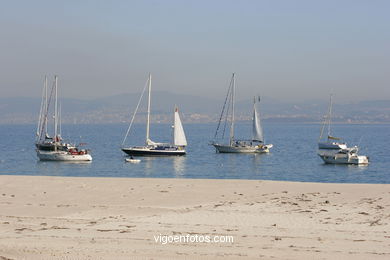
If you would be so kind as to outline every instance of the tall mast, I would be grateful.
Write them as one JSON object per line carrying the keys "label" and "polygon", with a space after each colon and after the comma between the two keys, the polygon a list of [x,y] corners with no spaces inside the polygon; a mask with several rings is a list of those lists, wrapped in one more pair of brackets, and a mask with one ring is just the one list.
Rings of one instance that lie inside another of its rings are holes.
{"label": "tall mast", "polygon": [[150,114],[151,96],[151,74],[149,74],[148,89],[148,99],[147,116],[146,134],[146,144],[148,144],[150,139]]}
{"label": "tall mast", "polygon": [[47,97],[48,91],[48,82],[46,74],[45,76],[45,88],[44,86],[45,90],[45,117],[44,121],[45,123],[44,127],[45,137],[47,134],[48,118],[47,119],[48,114],[47,116],[48,106],[48,95]]}
{"label": "tall mast", "polygon": [[59,113],[58,118],[59,116],[58,120],[59,128],[59,137],[63,136],[62,135],[62,110],[61,103],[59,103]]}
{"label": "tall mast", "polygon": [[57,83],[58,79],[56,75],[55,77],[55,105],[54,110],[55,108],[54,115],[54,137],[55,151],[57,151],[57,143],[58,125],[58,87]]}
{"label": "tall mast", "polygon": [[42,90],[42,94],[40,110],[38,122],[36,134],[36,141],[39,141],[41,138],[42,128],[43,130],[44,124],[44,114],[46,110],[45,109],[45,82],[44,80],[44,85]]}
{"label": "tall mast", "polygon": [[332,94],[330,94],[330,102],[328,116],[328,139],[329,137],[330,135],[331,137],[331,125],[332,109]]}
{"label": "tall mast", "polygon": [[174,106],[173,120],[172,131],[173,129],[172,134],[172,144],[175,144],[175,136],[176,120],[176,113],[178,110],[178,108],[176,104]]}
{"label": "tall mast", "polygon": [[232,110],[231,122],[230,135],[230,145],[232,145],[234,140],[234,123],[235,117],[234,119],[235,109],[235,73],[233,73],[232,78],[232,90],[231,94]]}

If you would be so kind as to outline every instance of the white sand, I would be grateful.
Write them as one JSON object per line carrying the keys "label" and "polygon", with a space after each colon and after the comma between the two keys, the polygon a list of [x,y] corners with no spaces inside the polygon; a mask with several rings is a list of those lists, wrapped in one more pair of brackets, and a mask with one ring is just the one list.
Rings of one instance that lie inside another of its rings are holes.
{"label": "white sand", "polygon": [[[374,259],[390,259],[390,184],[332,184],[228,180],[159,179],[89,178],[14,176],[0,176],[0,259],[184,259]],[[155,242],[154,237],[160,235],[232,235],[234,243],[173,243],[165,245]]]}

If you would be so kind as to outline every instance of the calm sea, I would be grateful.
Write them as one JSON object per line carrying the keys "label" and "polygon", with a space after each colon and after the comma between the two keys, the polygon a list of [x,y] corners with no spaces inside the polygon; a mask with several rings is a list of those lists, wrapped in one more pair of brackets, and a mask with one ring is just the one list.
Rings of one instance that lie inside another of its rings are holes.
{"label": "calm sea", "polygon": [[[34,136],[36,125],[0,125],[0,174],[20,175],[115,177],[190,178],[233,179],[283,180],[288,181],[356,183],[390,183],[390,125],[356,125],[342,124],[334,125],[334,134],[346,137],[345,141],[352,145],[360,145],[362,154],[369,155],[372,164],[365,166],[325,165],[316,153],[317,141],[320,126],[315,124],[269,123],[265,122],[264,129],[267,143],[273,143],[274,147],[269,154],[217,154],[212,146],[208,145],[209,141],[213,137],[216,124],[188,124],[184,125],[189,145],[187,150],[188,154],[184,157],[165,157],[143,158],[140,164],[125,163],[124,155],[119,148],[128,125],[122,124],[92,125],[62,125],[63,137],[71,140],[75,143],[86,142],[92,151],[93,161],[89,163],[42,162],[37,160],[34,148]],[[154,124],[151,131],[152,141],[169,141],[171,133],[171,126],[167,124]],[[144,136],[144,126],[136,125],[127,143],[143,144]],[[250,123],[242,123],[237,130],[237,136],[249,137]]]}

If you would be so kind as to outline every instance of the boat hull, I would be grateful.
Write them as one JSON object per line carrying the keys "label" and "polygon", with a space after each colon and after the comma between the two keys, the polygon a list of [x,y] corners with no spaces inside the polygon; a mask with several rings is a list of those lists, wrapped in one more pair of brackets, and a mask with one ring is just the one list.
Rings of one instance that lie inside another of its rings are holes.
{"label": "boat hull", "polygon": [[325,163],[330,164],[342,164],[361,165],[365,165],[369,164],[369,160],[367,156],[353,154],[355,155],[345,154],[319,154],[320,157]]}
{"label": "boat hull", "polygon": [[132,148],[122,148],[121,150],[124,152],[129,155],[140,156],[182,156],[186,154],[186,152],[183,148],[183,150],[178,150],[174,149],[170,150],[162,150],[147,148],[136,148],[130,147]]}
{"label": "boat hull", "polygon": [[268,153],[270,148],[272,148],[273,145],[253,146],[235,146],[216,144],[212,144],[216,149],[217,152],[222,153]]}
{"label": "boat hull", "polygon": [[129,158],[125,159],[126,162],[133,163],[139,163],[142,161],[139,159],[130,159]]}
{"label": "boat hull", "polygon": [[319,143],[318,144],[318,149],[347,149],[347,145],[345,143],[331,142],[321,142]]}
{"label": "boat hull", "polygon": [[92,156],[89,154],[71,154],[67,152],[63,151],[43,151],[37,150],[37,154],[38,158],[42,161],[92,161]]}

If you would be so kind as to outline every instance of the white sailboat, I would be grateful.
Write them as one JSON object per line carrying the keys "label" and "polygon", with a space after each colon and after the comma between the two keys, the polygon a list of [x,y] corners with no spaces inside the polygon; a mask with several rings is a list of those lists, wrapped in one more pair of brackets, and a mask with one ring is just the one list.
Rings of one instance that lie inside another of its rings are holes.
{"label": "white sailboat", "polygon": [[[346,149],[347,147],[346,143],[341,142],[337,142],[342,139],[332,136],[331,133],[331,127],[332,107],[333,103],[332,102],[332,95],[331,93],[330,98],[329,107],[327,117],[326,115],[321,129],[321,131],[320,136],[318,142],[318,148],[321,149]],[[323,136],[326,125],[327,127],[327,138],[324,140]]]}
{"label": "white sailboat", "polygon": [[[41,106],[36,135],[37,135],[35,146],[37,155],[40,160],[57,161],[91,161],[92,159],[89,150],[84,149],[80,149],[76,146],[63,142],[61,135],[61,131],[60,112],[58,104],[58,77],[55,75],[55,82],[48,96],[47,77],[45,77],[45,81],[42,96]],[[54,97],[54,108],[53,115],[54,133],[51,137],[48,132],[48,127],[50,104]]]}
{"label": "white sailboat", "polygon": [[174,114],[173,134],[173,138],[172,143],[163,143],[155,142],[150,139],[150,123],[151,101],[151,75],[149,75],[148,82],[148,94],[147,115],[145,144],[146,145],[140,146],[124,147],[124,145],[133,123],[145,90],[146,86],[145,87],[138,102],[137,106],[122,144],[121,150],[127,154],[133,156],[133,155],[144,156],[154,156],[185,155],[186,153],[185,147],[187,146],[187,142],[184,130],[181,121],[177,107],[175,107]]}
{"label": "white sailboat", "polygon": [[[235,115],[235,73],[233,73],[231,81],[229,86],[228,91],[214,138],[211,144],[215,147],[217,152],[222,153],[267,153],[274,146],[271,144],[265,144],[264,138],[259,115],[257,111],[256,104],[256,98],[254,98],[253,110],[252,125],[252,139],[248,140],[241,140],[235,139],[234,135]],[[230,130],[229,143],[224,143],[217,141],[218,133],[220,129],[222,120],[225,115],[225,121],[224,126],[222,132],[222,140],[224,137],[225,130],[228,119],[230,119]],[[228,105],[225,113],[226,104]],[[260,101],[260,98],[257,100]]]}
{"label": "white sailboat", "polygon": [[[329,108],[328,113],[326,117],[322,126],[320,136],[318,142],[318,154],[323,161],[328,164],[345,164],[366,165],[370,162],[368,156],[358,154],[359,148],[356,146],[352,147],[348,147],[346,143],[342,142],[339,142],[340,138],[335,137],[331,135],[331,127],[332,105],[333,105],[332,98],[332,93],[330,96]],[[323,135],[327,125],[327,137],[324,141]]]}

